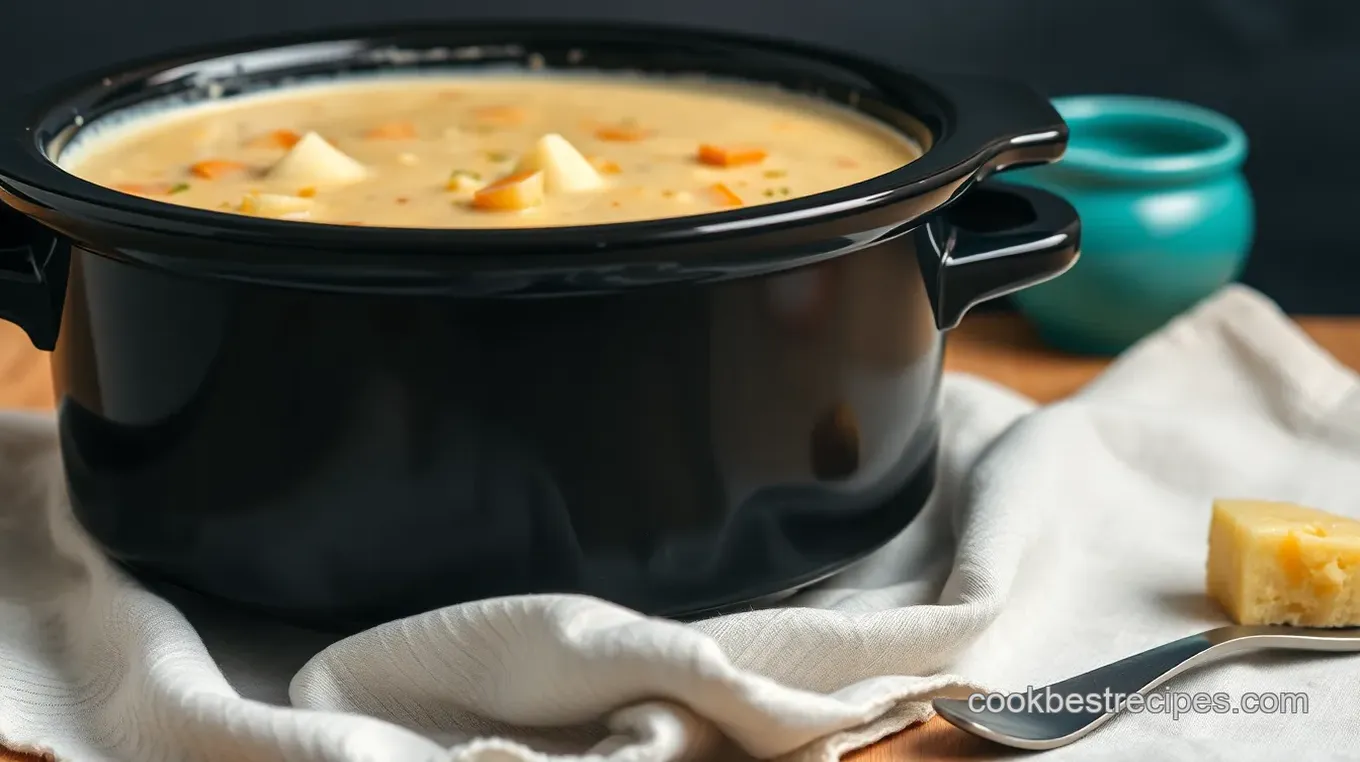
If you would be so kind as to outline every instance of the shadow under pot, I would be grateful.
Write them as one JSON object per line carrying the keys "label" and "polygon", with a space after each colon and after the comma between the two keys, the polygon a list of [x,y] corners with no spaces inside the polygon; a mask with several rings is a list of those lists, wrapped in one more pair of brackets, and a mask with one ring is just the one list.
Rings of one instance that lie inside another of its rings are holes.
{"label": "shadow under pot", "polygon": [[[943,336],[972,305],[1060,275],[1078,256],[1079,222],[1072,208],[1051,194],[985,181],[995,171],[1054,160],[1065,150],[1066,126],[1046,101],[1022,86],[989,80],[907,74],[856,58],[791,44],[659,27],[528,24],[403,28],[372,36],[322,34],[264,46],[249,43],[101,73],[0,114],[0,228],[4,243],[0,311],[52,355],[62,449],[73,513],[107,554],[144,581],[314,626],[346,630],[479,598],[546,592],[591,594],[655,615],[688,616],[787,593],[821,579],[880,547],[904,528],[931,494],[937,461]],[[458,75],[488,68],[705,73],[808,92],[862,112],[920,145],[921,157],[874,178],[819,194],[705,214],[598,226],[487,230],[350,227],[241,216],[140,198],[80,180],[56,164],[74,136],[157,101],[231,97],[309,76],[399,72],[419,66]]]}

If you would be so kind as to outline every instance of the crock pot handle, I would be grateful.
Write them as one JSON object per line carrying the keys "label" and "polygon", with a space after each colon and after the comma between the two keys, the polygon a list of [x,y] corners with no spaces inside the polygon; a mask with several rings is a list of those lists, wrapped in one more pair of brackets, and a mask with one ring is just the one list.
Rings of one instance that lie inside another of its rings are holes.
{"label": "crock pot handle", "polygon": [[1059,159],[1066,151],[1069,131],[1065,122],[1049,100],[1030,88],[1011,81],[963,75],[934,75],[930,83],[946,96],[949,105],[945,110],[951,114],[945,132],[924,156],[913,163],[936,172],[960,163],[974,166],[968,181],[981,181],[993,173],[1012,168],[1051,163]]}
{"label": "crock pot handle", "polygon": [[[65,277],[68,254],[67,243],[54,232],[0,202],[0,319],[19,325],[38,349],[50,352],[55,346],[65,288]],[[58,273],[59,277],[51,277],[50,273]]]}
{"label": "crock pot handle", "polygon": [[1068,270],[1079,258],[1080,220],[1072,206],[1058,196],[1040,189],[989,180],[973,187],[923,227],[922,263],[939,330],[954,329],[965,313],[975,305],[1050,280]]}

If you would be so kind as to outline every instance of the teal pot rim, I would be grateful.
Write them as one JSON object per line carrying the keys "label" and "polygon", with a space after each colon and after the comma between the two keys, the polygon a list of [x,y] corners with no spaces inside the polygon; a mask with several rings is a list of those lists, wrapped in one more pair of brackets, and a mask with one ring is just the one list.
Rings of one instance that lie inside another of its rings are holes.
{"label": "teal pot rim", "polygon": [[[1245,160],[1249,143],[1244,131],[1234,120],[1220,113],[1194,104],[1151,97],[1119,95],[1085,95],[1054,98],[1052,103],[1070,128],[1069,148],[1059,163],[1049,166],[1053,171],[1076,171],[1116,180],[1169,179],[1207,176],[1236,171]],[[1118,139],[1122,133],[1133,142],[1154,134],[1164,150],[1144,150],[1122,153],[1085,142],[1085,136],[1102,132]]]}

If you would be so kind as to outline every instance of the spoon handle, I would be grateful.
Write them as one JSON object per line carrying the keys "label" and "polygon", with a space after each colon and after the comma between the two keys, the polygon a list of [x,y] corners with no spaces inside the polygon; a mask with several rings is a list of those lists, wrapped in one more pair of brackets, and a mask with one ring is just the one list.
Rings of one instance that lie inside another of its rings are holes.
{"label": "spoon handle", "polygon": [[1211,650],[1221,644],[1209,636],[1213,631],[1188,636],[1142,652],[1047,686],[1045,691],[1065,695],[1109,694],[1126,695],[1148,691],[1180,673],[1209,659]]}
{"label": "spoon handle", "polygon": [[1220,658],[1246,650],[1276,648],[1325,651],[1360,651],[1360,629],[1328,629],[1275,626],[1230,626],[1209,630],[1156,647],[1048,686],[1050,692],[1068,694],[1097,692],[1127,695],[1147,692],[1169,679],[1190,669]]}
{"label": "spoon handle", "polygon": [[[1147,693],[1167,680],[1191,668],[1240,651],[1265,648],[1344,652],[1360,652],[1360,629],[1322,629],[1275,626],[1232,626],[1209,630],[1162,645],[1048,686],[1030,689],[1023,695],[987,696],[984,706],[974,706],[977,695],[968,699],[936,699],[933,703],[940,715],[962,729],[1015,748],[1038,750],[1057,748],[1081,738],[1126,708],[1130,697]],[[993,698],[1003,698],[1003,705],[992,707]],[[1015,697],[1023,700],[1019,706],[1012,705]]]}

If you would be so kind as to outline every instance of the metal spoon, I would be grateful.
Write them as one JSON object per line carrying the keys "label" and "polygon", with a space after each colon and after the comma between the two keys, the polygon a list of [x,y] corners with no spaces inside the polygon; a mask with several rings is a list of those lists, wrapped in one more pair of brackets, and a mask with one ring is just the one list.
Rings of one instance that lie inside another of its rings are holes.
{"label": "metal spoon", "polygon": [[[1031,709],[1030,697],[1022,693],[1027,705],[1020,711],[989,711],[981,697],[966,699],[937,699],[932,702],[939,715],[962,730],[1010,747],[1029,750],[1046,750],[1068,745],[1097,728],[1127,706],[1128,700],[1107,700],[1111,696],[1144,695],[1171,678],[1190,669],[1233,654],[1256,649],[1279,649],[1338,652],[1360,651],[1360,628],[1324,629],[1281,626],[1228,626],[1205,631],[1146,651],[1032,692],[1040,703],[1055,693],[1065,701]],[[1096,694],[1104,698],[1099,703],[1088,699],[1066,701],[1070,696],[1087,697]],[[1001,699],[993,699],[993,709],[997,709]],[[1056,704],[1058,711],[1046,711]]]}

